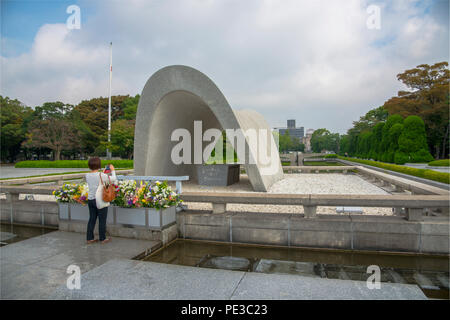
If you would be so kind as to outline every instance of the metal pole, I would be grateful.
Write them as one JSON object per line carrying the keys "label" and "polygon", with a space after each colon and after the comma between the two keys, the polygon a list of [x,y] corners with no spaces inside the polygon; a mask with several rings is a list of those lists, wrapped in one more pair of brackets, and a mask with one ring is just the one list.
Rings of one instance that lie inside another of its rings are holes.
{"label": "metal pole", "polygon": [[[111,97],[112,77],[112,42],[110,42],[110,67],[109,86],[109,91],[108,110],[108,143],[110,143],[111,139]],[[107,158],[110,159],[111,159],[111,155],[112,156],[110,151],[108,147],[107,152]]]}

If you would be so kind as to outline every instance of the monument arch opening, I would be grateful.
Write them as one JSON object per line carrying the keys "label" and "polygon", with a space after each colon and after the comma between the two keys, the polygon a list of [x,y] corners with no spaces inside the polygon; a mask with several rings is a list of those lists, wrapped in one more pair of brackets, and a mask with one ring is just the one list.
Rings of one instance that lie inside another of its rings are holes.
{"label": "monument arch opening", "polygon": [[[226,130],[241,130],[245,132],[250,129],[270,131],[270,127],[261,115],[251,110],[234,111],[218,88],[207,76],[195,69],[185,66],[171,66],[161,69],[151,76],[145,85],[138,106],[135,131],[134,168],[136,175],[189,175],[193,180],[197,180],[196,169],[199,159],[203,162],[203,149],[212,142],[203,140],[191,143],[190,150],[191,163],[174,163],[171,158],[172,152],[178,142],[171,139],[173,131],[182,129],[193,137],[198,134],[203,137],[203,133],[211,129]],[[246,160],[244,166],[254,191],[266,191],[275,182],[283,178],[283,173],[277,147],[271,134],[269,141],[261,145],[269,156],[270,164],[258,162],[258,144],[252,139],[245,137]],[[197,132],[196,121],[201,121],[201,132]],[[183,155],[187,159],[189,155]]]}

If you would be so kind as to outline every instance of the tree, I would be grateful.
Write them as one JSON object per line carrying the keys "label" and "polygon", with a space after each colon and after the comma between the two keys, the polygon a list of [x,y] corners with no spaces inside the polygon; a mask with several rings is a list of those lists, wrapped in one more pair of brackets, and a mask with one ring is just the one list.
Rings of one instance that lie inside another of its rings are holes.
{"label": "tree", "polygon": [[23,142],[24,147],[49,148],[54,152],[54,160],[60,160],[61,150],[71,150],[79,148],[79,136],[77,131],[71,123],[64,119],[56,120],[50,119],[48,120],[34,120],[31,125],[30,131],[27,135],[27,140]]}
{"label": "tree", "polygon": [[140,97],[140,95],[136,95],[135,97],[129,97],[124,100],[122,104],[123,114],[124,112],[123,119],[131,120],[135,120],[139,101]]}
{"label": "tree", "polygon": [[391,144],[389,133],[391,128],[396,124],[402,124],[403,120],[402,116],[395,114],[397,115],[392,115],[388,117],[382,129],[382,136],[380,146],[380,151],[381,153],[380,160],[386,162],[390,162],[390,163],[394,162],[394,156],[395,150],[389,150],[389,147]]}
{"label": "tree", "polygon": [[403,159],[400,161],[395,162],[401,162],[404,158],[411,162],[429,162],[434,160],[430,153],[428,151],[428,147],[426,137],[425,125],[423,121],[420,117],[416,116],[410,116],[405,119],[404,123],[404,127],[398,139],[398,143],[399,151],[400,155],[396,155],[397,159]]}
{"label": "tree", "polygon": [[79,144],[79,150],[82,156],[85,154],[90,154],[94,152],[98,145],[99,141],[99,137],[97,137],[81,118],[78,110],[74,109],[68,116],[68,120],[72,123],[74,127],[77,131],[80,139]]}
{"label": "tree", "polygon": [[101,145],[102,150],[108,148],[114,153],[119,154],[123,158],[131,159],[132,155],[133,157],[134,145],[135,120],[120,119],[112,123],[111,130],[111,141],[108,145],[108,142],[102,142]]}
{"label": "tree", "polygon": [[397,75],[397,79],[405,84],[410,91],[399,91],[397,97],[394,97],[385,102],[384,107],[391,114],[398,114],[404,117],[412,115],[416,115],[422,118],[425,124],[426,133],[430,152],[434,153],[436,158],[447,158],[449,153],[449,89],[450,75],[447,62],[441,62],[431,65],[423,64],[411,69]]}
{"label": "tree", "polygon": [[33,112],[34,111],[16,99],[12,100],[9,98],[0,96],[0,109],[1,135],[1,157],[2,161],[7,159],[11,162],[14,162],[20,151],[21,145],[24,140],[28,125],[28,120]]}
{"label": "tree", "polygon": [[383,130],[385,123],[383,122],[378,122],[373,128],[372,133],[373,131],[371,146],[370,158],[376,160],[380,160],[381,156],[381,145]]}
{"label": "tree", "polygon": [[286,130],[285,133],[278,136],[279,138],[279,151],[283,153],[284,152],[286,152],[292,150],[293,143],[290,137],[289,131]]}
{"label": "tree", "polygon": [[313,151],[319,153],[324,150],[333,151],[337,153],[339,152],[339,142],[340,138],[338,133],[333,134],[328,130],[324,128],[320,128],[322,129],[315,130],[311,138],[311,147]]}
{"label": "tree", "polygon": [[41,106],[36,106],[33,115],[33,119],[48,120],[56,120],[65,118],[72,111],[73,107],[72,105],[57,101],[58,102],[46,102]]}
{"label": "tree", "polygon": [[[82,120],[88,127],[92,133],[96,136],[96,140],[95,144],[99,145],[100,137],[107,133],[108,127],[108,98],[101,97],[83,101],[74,108],[79,114]],[[111,121],[113,122],[124,117],[125,116],[123,102],[130,96],[113,96],[111,99]]]}

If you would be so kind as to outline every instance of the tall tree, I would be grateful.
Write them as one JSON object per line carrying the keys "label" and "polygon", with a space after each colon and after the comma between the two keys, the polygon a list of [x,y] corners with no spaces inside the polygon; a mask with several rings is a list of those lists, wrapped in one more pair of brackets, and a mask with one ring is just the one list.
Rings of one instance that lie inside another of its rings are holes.
{"label": "tall tree", "polygon": [[[108,98],[101,97],[83,101],[74,108],[79,114],[83,122],[88,126],[91,131],[98,139],[96,143],[98,144],[102,136],[107,133],[108,125]],[[130,96],[111,96],[111,114],[112,122],[121,118],[124,116],[123,102]]]}
{"label": "tall tree", "polygon": [[123,114],[123,119],[131,120],[135,120],[139,101],[140,97],[140,95],[136,95],[135,97],[129,97],[124,100],[122,104]]}
{"label": "tall tree", "polygon": [[389,114],[399,114],[404,117],[412,115],[416,115],[424,120],[427,136],[427,140],[430,152],[434,154],[436,158],[446,158],[449,154],[449,91],[450,73],[448,67],[448,62],[440,62],[432,65],[423,64],[411,69],[397,75],[397,79],[405,84],[409,91],[399,91],[397,97],[394,97],[385,102],[384,107],[388,110]]}
{"label": "tall tree", "polygon": [[402,132],[399,136],[398,141],[399,151],[396,155],[396,162],[399,163],[405,160],[409,162],[428,162],[434,159],[428,151],[428,146],[426,140],[426,135],[425,126],[423,121],[420,117],[416,116],[410,116],[405,119]]}
{"label": "tall tree", "polygon": [[123,158],[131,159],[132,155],[133,157],[134,145],[135,120],[130,120],[120,119],[112,123],[111,134],[111,142],[109,143],[106,141],[101,142],[101,147],[100,147],[102,151],[108,148],[114,153],[119,155]]}
{"label": "tall tree", "polygon": [[335,133],[333,134],[328,130],[324,128],[320,128],[322,129],[315,130],[311,138],[311,147],[314,152],[321,152],[324,150],[330,151],[339,152],[339,142],[340,138],[339,134]]}
{"label": "tall tree", "polygon": [[390,163],[394,162],[394,158],[395,150],[389,150],[390,145],[391,147],[392,142],[390,139],[390,129],[396,124],[402,124],[403,122],[403,117],[397,114],[388,117],[385,124],[382,129],[382,137],[380,145],[380,149],[381,153],[380,160],[386,162],[390,162]]}
{"label": "tall tree", "polygon": [[77,131],[74,127],[73,124],[66,120],[62,119],[56,120],[50,119],[48,120],[34,120],[31,125],[31,128],[27,134],[27,140],[23,142],[24,147],[47,148],[51,149],[54,153],[54,160],[60,160],[61,150],[71,150],[78,149],[79,145],[79,136]]}
{"label": "tall tree", "polygon": [[20,151],[21,143],[25,140],[26,136],[25,137],[28,125],[28,120],[34,111],[16,99],[13,100],[7,97],[0,96],[0,118],[1,132],[0,136],[1,150],[1,157],[2,161],[7,159],[13,163]]}

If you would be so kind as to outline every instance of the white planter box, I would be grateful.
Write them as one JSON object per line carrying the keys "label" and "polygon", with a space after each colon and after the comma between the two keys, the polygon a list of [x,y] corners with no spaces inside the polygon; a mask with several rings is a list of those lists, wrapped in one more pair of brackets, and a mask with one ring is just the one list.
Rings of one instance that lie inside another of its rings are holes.
{"label": "white planter box", "polygon": [[146,226],[146,209],[144,208],[129,208],[115,207],[116,219],[116,223],[119,224],[123,224],[139,226]]}
{"label": "white planter box", "polygon": [[176,208],[177,207],[173,206],[168,208],[159,210],[149,208],[148,212],[149,218],[149,227],[153,228],[157,228],[161,229],[175,222],[176,222]]}
{"label": "white planter box", "polygon": [[88,205],[75,204],[71,203],[70,206],[70,218],[71,220],[84,221],[88,221],[89,219],[89,210]]}
{"label": "white planter box", "polygon": [[[86,221],[86,223],[89,219],[89,208],[87,204],[83,205],[75,203],[58,203],[59,209],[59,219],[65,220]],[[113,207],[109,207],[108,212],[107,220],[107,224],[113,224],[114,222]]]}
{"label": "white planter box", "polygon": [[68,220],[69,218],[69,203],[58,202],[59,210],[59,219]]}
{"label": "white planter box", "polygon": [[176,206],[172,206],[162,211],[162,227],[169,225],[176,222]]}
{"label": "white planter box", "polygon": [[[133,227],[142,227],[152,229],[160,230],[176,222],[176,207],[174,206],[164,209],[159,210],[150,208],[126,208],[111,206],[108,209],[107,225],[125,225]],[[59,217],[61,220],[78,221],[83,221],[87,222],[89,219],[89,210],[88,205],[84,205],[71,203],[58,203],[59,207]]]}
{"label": "white planter box", "polygon": [[159,210],[151,208],[127,208],[115,207],[116,219],[116,224],[123,224],[135,226],[140,226],[149,228],[154,229],[161,229],[176,222],[176,207],[174,206],[168,208]]}

